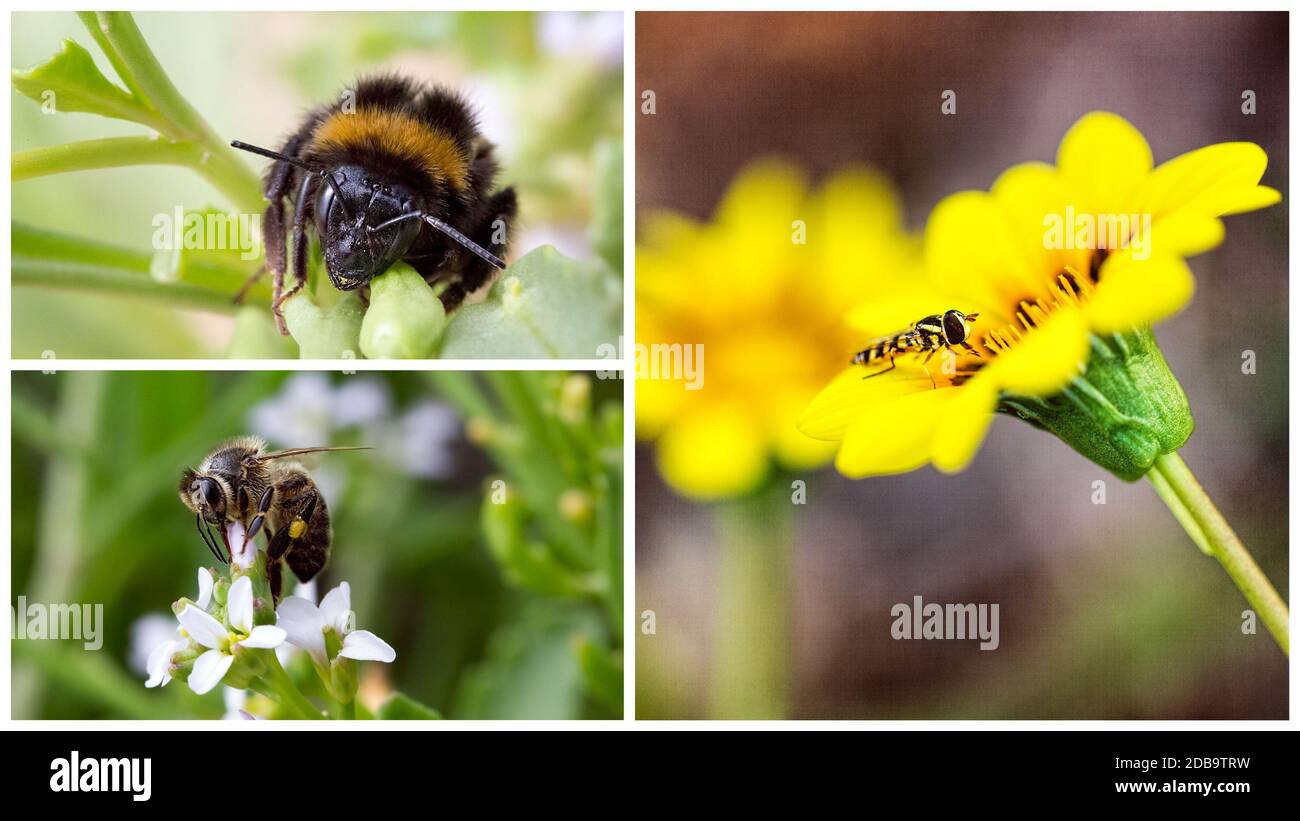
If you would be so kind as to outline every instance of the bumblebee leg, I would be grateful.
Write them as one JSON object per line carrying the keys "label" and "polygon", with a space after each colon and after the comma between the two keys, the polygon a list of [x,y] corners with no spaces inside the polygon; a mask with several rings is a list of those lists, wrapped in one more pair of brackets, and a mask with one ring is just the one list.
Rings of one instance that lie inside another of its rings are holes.
{"label": "bumblebee leg", "polygon": [[241,305],[246,297],[247,293],[260,279],[266,275],[268,268],[265,263],[257,268],[255,272],[250,276],[236,293],[232,300],[237,305]]}
{"label": "bumblebee leg", "polygon": [[[272,308],[277,320],[277,325],[283,328],[282,304],[302,290],[307,281],[308,240],[305,228],[313,178],[304,175],[300,188],[295,207],[293,233],[293,246],[292,271],[295,282],[289,290],[285,291],[283,287],[283,274],[281,273],[275,284]],[[287,336],[287,328],[281,331]]]}
{"label": "bumblebee leg", "polygon": [[[506,257],[512,225],[517,211],[516,195],[513,188],[505,188],[490,199],[480,222],[466,233],[474,242],[502,258]],[[460,250],[461,257],[467,257],[459,276],[440,296],[446,310],[450,311],[459,306],[465,297],[481,288],[496,271],[491,264],[466,250]]]}
{"label": "bumblebee leg", "polygon": [[891,354],[889,367],[875,373],[869,374],[863,377],[864,380],[873,377],[882,375],[896,368],[895,356]]}

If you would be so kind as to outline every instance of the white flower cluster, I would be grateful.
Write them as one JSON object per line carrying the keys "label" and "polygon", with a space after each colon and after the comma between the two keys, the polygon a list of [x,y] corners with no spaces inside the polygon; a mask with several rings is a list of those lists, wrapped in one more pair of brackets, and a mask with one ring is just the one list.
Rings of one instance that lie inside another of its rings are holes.
{"label": "white flower cluster", "polygon": [[[164,686],[173,678],[177,653],[198,652],[186,682],[197,695],[207,693],[221,683],[235,663],[237,649],[276,649],[286,642],[307,652],[319,668],[326,671],[337,657],[391,663],[396,655],[392,647],[370,631],[355,630],[355,616],[351,609],[349,585],[345,582],[327,593],[319,606],[304,598],[293,596],[282,601],[277,612],[277,625],[254,625],[254,599],[251,579],[241,575],[229,587],[223,621],[215,617],[212,609],[214,580],[208,568],[198,570],[199,594],[197,601],[186,603],[176,616],[179,622],[176,634],[157,645],[148,657],[146,687]],[[331,632],[338,642],[326,641]],[[337,648],[331,656],[329,648]]]}

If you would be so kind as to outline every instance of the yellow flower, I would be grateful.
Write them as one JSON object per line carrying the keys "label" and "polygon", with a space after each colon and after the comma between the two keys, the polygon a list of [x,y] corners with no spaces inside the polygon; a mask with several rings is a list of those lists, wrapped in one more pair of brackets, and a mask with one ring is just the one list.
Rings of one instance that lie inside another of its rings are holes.
{"label": "yellow flower", "polygon": [[[1064,392],[1073,404],[1113,404],[1084,378],[1090,350],[1108,350],[1099,338],[1118,333],[1116,359],[1131,359],[1130,342],[1168,374],[1157,348],[1127,334],[1170,316],[1189,302],[1194,282],[1184,258],[1219,245],[1225,232],[1219,217],[1261,208],[1279,201],[1279,192],[1258,184],[1268,161],[1262,149],[1251,143],[1222,143],[1193,151],[1153,168],[1151,148],[1137,130],[1118,115],[1098,111],[1082,117],[1062,139],[1055,166],[1042,163],[1019,164],[1002,174],[989,192],[969,191],[948,196],[932,212],[924,235],[924,270],[918,277],[899,270],[879,288],[886,294],[851,311],[848,322],[862,332],[860,342],[904,329],[921,317],[951,309],[978,314],[970,337],[979,357],[957,349],[926,371],[917,356],[902,356],[893,371],[869,379],[861,365],[844,370],[817,396],[798,423],[813,438],[840,443],[836,467],[850,477],[904,472],[931,463],[944,472],[963,470],[978,449],[1001,398],[1048,397]],[[1170,442],[1161,442],[1158,423],[1129,425],[1126,413],[1116,412],[1097,439],[1112,438],[1103,446],[1123,448],[1134,438],[1145,462],[1148,452],[1169,452]],[[1154,375],[1152,382],[1171,383],[1185,407],[1177,381]],[[1123,475],[1134,472],[1094,459]],[[1181,433],[1182,441],[1190,432],[1190,414]]]}
{"label": "yellow flower", "polygon": [[794,424],[804,406],[853,353],[856,335],[844,326],[843,307],[872,296],[876,270],[905,266],[917,260],[918,243],[901,230],[901,209],[893,190],[878,176],[866,170],[844,171],[813,192],[798,171],[770,160],[750,167],[734,181],[710,222],[701,224],[676,214],[657,214],[645,220],[637,251],[637,435],[656,441],[659,470],[674,490],[696,499],[714,499],[744,494],[757,488],[775,464],[797,470],[829,461],[835,445],[805,437]]}

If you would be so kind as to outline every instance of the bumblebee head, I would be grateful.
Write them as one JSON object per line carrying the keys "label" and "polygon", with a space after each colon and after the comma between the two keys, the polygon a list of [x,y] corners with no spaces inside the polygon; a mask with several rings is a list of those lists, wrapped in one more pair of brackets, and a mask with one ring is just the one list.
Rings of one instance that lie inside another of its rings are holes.
{"label": "bumblebee head", "polygon": [[965,314],[957,310],[947,310],[942,317],[942,324],[946,341],[950,345],[958,345],[966,341],[970,334],[970,324],[976,320],[979,313]]}
{"label": "bumblebee head", "polygon": [[420,231],[422,203],[413,189],[400,183],[384,179],[359,166],[350,165],[336,168],[322,176],[314,205],[316,225],[324,253],[327,274],[336,288],[346,291],[358,288],[384,272],[407,254]]}

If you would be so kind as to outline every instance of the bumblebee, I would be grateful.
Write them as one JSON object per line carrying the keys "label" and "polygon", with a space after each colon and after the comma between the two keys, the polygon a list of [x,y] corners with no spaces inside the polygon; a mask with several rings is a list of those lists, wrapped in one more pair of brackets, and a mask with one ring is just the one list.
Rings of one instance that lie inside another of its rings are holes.
{"label": "bumblebee", "polygon": [[929,315],[912,324],[908,329],[873,341],[870,345],[853,356],[850,365],[869,365],[888,357],[889,367],[867,375],[864,379],[879,376],[896,368],[895,358],[902,354],[927,353],[921,364],[926,364],[940,350],[949,350],[958,345],[971,355],[979,357],[979,353],[968,341],[971,332],[970,324],[977,319],[978,313],[965,314],[957,310],[949,310],[941,314]]}
{"label": "bumblebee", "polygon": [[[231,146],[275,160],[264,178],[266,265],[248,284],[269,270],[273,278],[273,311],[280,333],[287,334],[280,306],[307,284],[309,229],[318,236],[330,282],[341,291],[359,290],[400,260],[411,265],[430,283],[447,282],[440,298],[448,312],[487,282],[494,269],[504,269],[508,234],[518,208],[514,188],[493,189],[498,170],[493,144],[484,138],[466,101],[452,91],[389,75],[362,79],[337,102],[311,110],[299,128],[277,152],[234,140]],[[292,286],[286,290],[286,206],[292,202]]]}
{"label": "bumblebee", "polygon": [[[308,582],[328,563],[331,541],[329,512],[319,489],[296,457],[315,452],[365,449],[319,447],[267,452],[264,440],[249,436],[226,441],[207,455],[198,468],[183,471],[177,490],[182,502],[195,513],[195,528],[217,561],[228,564],[236,547],[229,543],[226,526],[238,521],[245,529],[245,544],[252,541],[264,526],[268,533],[268,574],[274,602],[279,601],[282,585],[282,565],[286,563],[301,582]],[[220,544],[213,532],[214,526],[220,537]]]}

